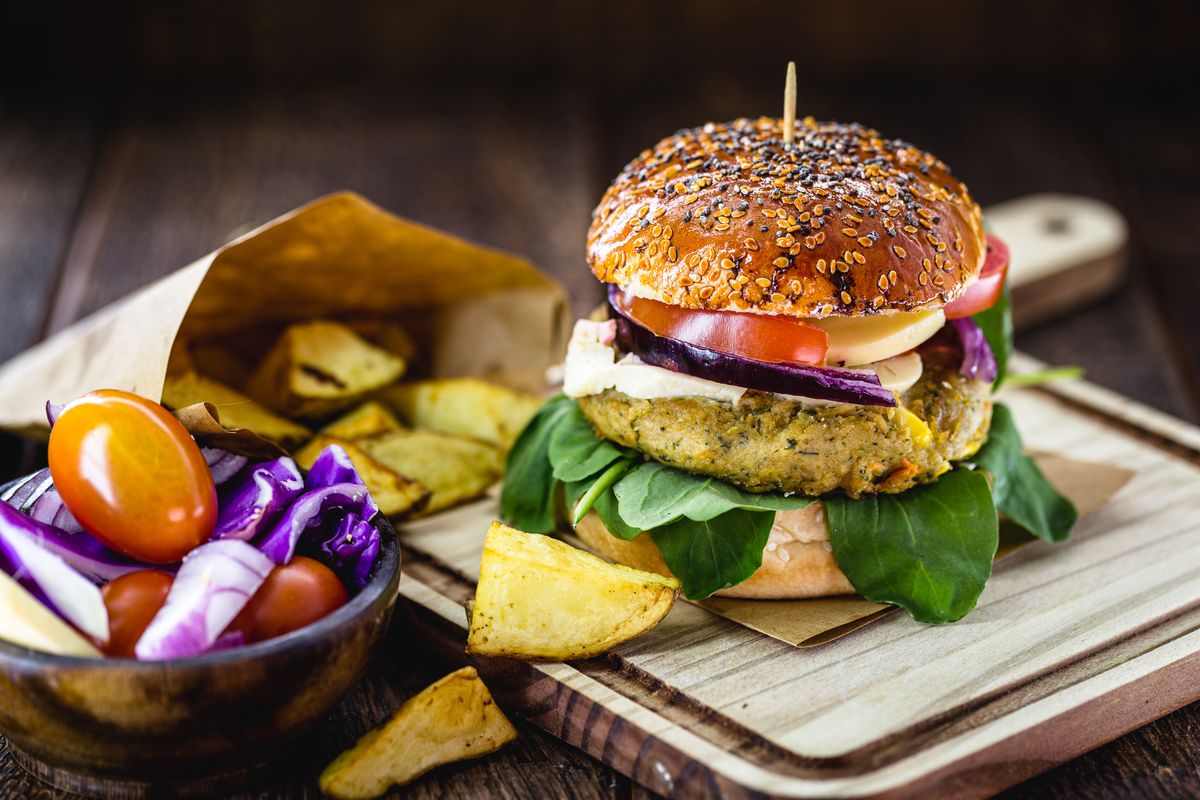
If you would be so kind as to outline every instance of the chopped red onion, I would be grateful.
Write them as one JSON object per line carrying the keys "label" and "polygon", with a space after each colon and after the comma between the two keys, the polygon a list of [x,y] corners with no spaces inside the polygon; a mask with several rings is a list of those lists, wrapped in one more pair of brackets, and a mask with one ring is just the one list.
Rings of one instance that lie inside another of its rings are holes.
{"label": "chopped red onion", "polygon": [[268,528],[304,489],[304,481],[297,466],[291,458],[284,457],[256,465],[223,488],[220,494],[218,518],[212,537],[217,540],[233,538],[249,541]]}
{"label": "chopped red onion", "polygon": [[259,549],[276,563],[281,565],[290,563],[302,536],[311,529],[318,533],[351,511],[361,519],[370,519],[378,511],[366,487],[360,484],[342,483],[314,489],[303,494],[289,507],[282,517],[258,544]]}
{"label": "chopped red onion", "polygon": [[951,320],[962,344],[963,358],[959,373],[970,379],[989,382],[994,381],[998,373],[998,365],[993,352],[980,326],[971,317],[960,317]]}
{"label": "chopped red onion", "polygon": [[108,614],[99,589],[58,555],[41,545],[45,527],[5,504],[0,504],[0,568],[24,586],[42,603],[94,640],[101,643],[107,642],[109,637]]}
{"label": "chopped red onion", "polygon": [[209,467],[215,485],[219,486],[231,479],[249,463],[248,457],[212,447],[201,447],[201,451]]}
{"label": "chopped red onion", "polygon": [[134,649],[137,657],[143,660],[164,660],[196,656],[211,650],[228,627],[257,591],[275,566],[273,562],[253,546],[236,539],[208,542],[193,550],[183,561],[163,607],[153,619]]}

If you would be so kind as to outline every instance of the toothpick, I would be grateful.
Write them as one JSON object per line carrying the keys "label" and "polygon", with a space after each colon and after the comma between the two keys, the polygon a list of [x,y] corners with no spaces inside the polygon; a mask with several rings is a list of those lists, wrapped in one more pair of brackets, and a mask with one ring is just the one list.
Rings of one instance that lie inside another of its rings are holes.
{"label": "toothpick", "polygon": [[792,143],[794,136],[794,129],[796,106],[796,97],[797,91],[795,62],[789,62],[787,68],[784,97],[783,132],[783,139],[785,143]]}

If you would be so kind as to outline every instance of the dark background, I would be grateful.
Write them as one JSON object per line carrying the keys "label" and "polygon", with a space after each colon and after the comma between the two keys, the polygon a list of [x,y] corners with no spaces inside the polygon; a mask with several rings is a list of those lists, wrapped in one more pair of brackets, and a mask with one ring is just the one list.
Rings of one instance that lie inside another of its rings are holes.
{"label": "dark background", "polygon": [[[624,162],[676,128],[739,116],[780,113],[784,64],[799,63],[799,114],[860,121],[929,149],[952,165],[983,205],[1046,190],[1092,195],[1120,208],[1130,224],[1129,277],[1124,286],[1101,302],[1018,335],[1018,346],[1052,362],[1083,364],[1093,380],[1188,420],[1200,418],[1200,340],[1194,310],[1200,295],[1195,239],[1200,230],[1200,154],[1194,69],[1200,30],[1190,3],[1138,2],[750,2],[698,0],[531,3],[512,2],[201,2],[7,3],[0,12],[0,360],[152,279],[194,260],[238,233],[326,192],[351,188],[389,209],[482,242],[523,253],[566,284],[581,311],[600,297],[582,259],[589,211]],[[1198,710],[1189,708],[1022,787],[1022,795],[1177,796],[1196,786]],[[568,778],[580,796],[630,796],[629,782],[531,732],[505,763]],[[496,785],[479,770],[453,770],[434,786],[454,793]]]}

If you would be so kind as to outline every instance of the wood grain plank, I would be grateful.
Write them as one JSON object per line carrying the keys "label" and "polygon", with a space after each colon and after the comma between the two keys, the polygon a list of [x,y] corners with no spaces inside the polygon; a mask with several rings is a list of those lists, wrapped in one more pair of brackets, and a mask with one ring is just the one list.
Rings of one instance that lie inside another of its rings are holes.
{"label": "wood grain plank", "polygon": [[389,210],[479,242],[522,253],[566,283],[574,296],[583,296],[582,283],[591,280],[581,266],[582,245],[594,192],[588,181],[588,138],[583,111],[566,96],[526,103],[467,95],[454,101],[365,92],[354,94],[302,94],[200,99],[172,111],[136,104],[117,114],[116,129],[96,179],[112,202],[97,215],[96,231],[86,231],[90,244],[77,278],[80,287],[63,317],[83,315],[197,258],[235,236],[318,195],[351,188]]}
{"label": "wood grain plank", "polygon": [[0,106],[0,362],[8,359],[40,338],[58,274],[82,200],[92,160],[96,133],[94,113],[86,103],[75,107],[67,104],[60,110],[23,106]]}

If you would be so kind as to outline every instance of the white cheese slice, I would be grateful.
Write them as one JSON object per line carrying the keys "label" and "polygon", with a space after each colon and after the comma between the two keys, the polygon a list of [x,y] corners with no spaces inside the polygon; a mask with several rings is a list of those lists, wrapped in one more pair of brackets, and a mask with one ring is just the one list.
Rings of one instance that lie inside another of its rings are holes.
{"label": "white cheese slice", "polygon": [[826,358],[826,364],[854,367],[888,359],[911,350],[937,333],[945,325],[945,318],[941,309],[909,313],[883,313],[866,317],[831,317],[806,320],[829,333],[830,346]]}
{"label": "white cheese slice", "polygon": [[90,657],[101,657],[100,652],[79,634],[36,599],[13,579],[6,574],[0,572],[0,638],[18,645],[53,654]]}

